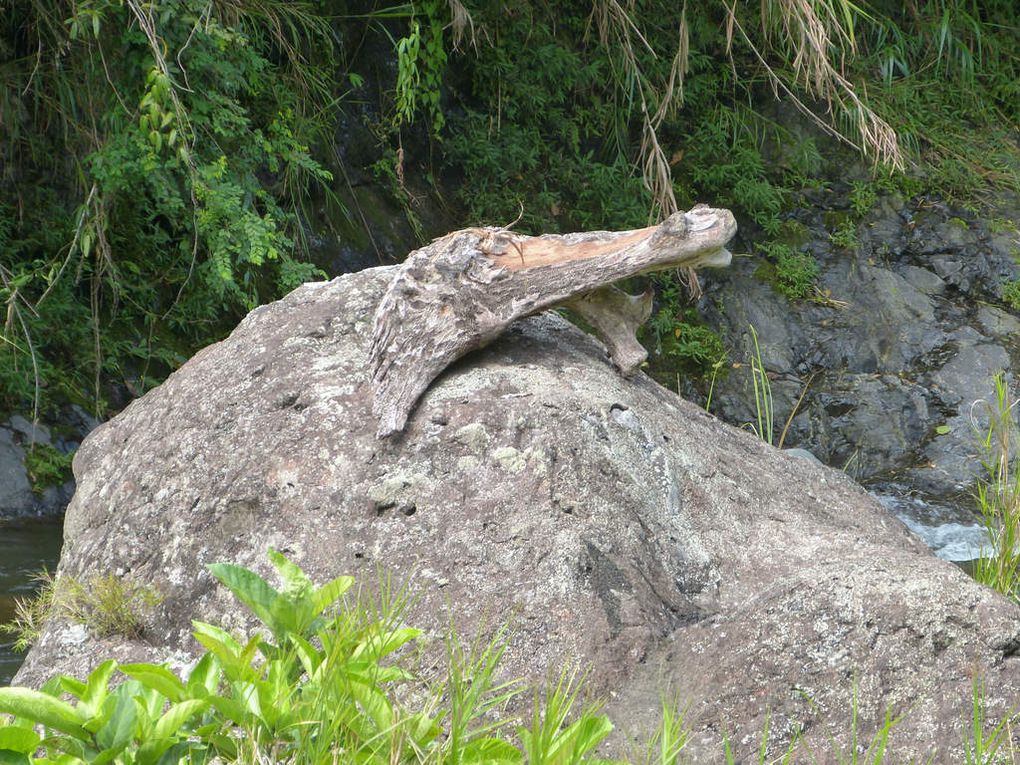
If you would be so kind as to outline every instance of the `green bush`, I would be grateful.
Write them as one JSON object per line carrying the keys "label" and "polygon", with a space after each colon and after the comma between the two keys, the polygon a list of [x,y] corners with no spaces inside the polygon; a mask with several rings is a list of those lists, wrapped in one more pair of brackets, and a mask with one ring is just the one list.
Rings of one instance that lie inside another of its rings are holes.
{"label": "green bush", "polygon": [[776,290],[790,299],[806,299],[814,294],[819,268],[818,262],[811,254],[794,249],[792,246],[776,242],[766,242],[755,245],[765,259],[756,271],[758,276],[773,284]]}
{"label": "green bush", "polygon": [[245,311],[317,275],[317,270],[302,259],[298,208],[310,184],[327,184],[330,175],[310,156],[308,143],[322,132],[312,110],[331,95],[326,73],[335,62],[328,22],[302,5],[276,1],[219,5],[197,0],[95,0],[88,2],[16,0],[0,25],[0,55],[7,64],[0,111],[5,115],[2,157],[6,182],[0,188],[0,293],[9,317],[0,354],[0,409],[72,400],[103,410],[108,395],[106,381],[125,382],[140,394],[202,345],[223,335]]}
{"label": "green bush", "polygon": [[67,481],[72,479],[71,468],[73,453],[66,454],[49,445],[38,443],[27,448],[25,455],[25,465],[32,488],[35,493],[41,493],[48,487],[61,485]]}

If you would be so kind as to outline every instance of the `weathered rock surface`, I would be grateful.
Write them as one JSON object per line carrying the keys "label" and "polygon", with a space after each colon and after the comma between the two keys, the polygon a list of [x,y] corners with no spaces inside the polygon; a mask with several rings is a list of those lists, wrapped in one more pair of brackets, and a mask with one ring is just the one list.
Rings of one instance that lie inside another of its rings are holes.
{"label": "weathered rock surface", "polygon": [[[810,377],[811,382],[785,443],[809,449],[827,464],[847,468],[859,479],[886,487],[893,481],[912,493],[958,505],[956,519],[966,524],[973,501],[951,499],[968,494],[981,469],[974,426],[983,427],[983,406],[973,404],[992,397],[992,375],[1005,370],[1011,385],[1016,385],[1011,372],[1020,362],[1020,320],[1001,303],[1003,283],[1020,277],[1020,235],[1003,221],[1020,219],[1020,201],[1003,194],[999,209],[982,216],[922,198],[906,202],[894,193],[881,196],[870,211],[858,221],[850,207],[849,185],[806,196],[802,207],[789,212],[791,229],[799,232],[794,246],[818,259],[820,288],[840,303],[787,300],[761,279],[759,258],[736,259],[731,267],[707,280],[703,309],[709,324],[725,338],[734,361],[747,363],[750,357],[749,324],[757,329],[764,364],[772,377],[778,433]],[[716,381],[712,411],[733,424],[756,421],[750,375],[737,371]],[[858,243],[850,249],[836,247],[829,239],[834,226],[853,222]]]}
{"label": "weathered rock surface", "polygon": [[865,741],[889,706],[910,714],[892,733],[893,760],[959,761],[975,674],[986,685],[989,718],[996,719],[1020,698],[1020,609],[939,559],[844,474],[779,452],[685,402],[640,374],[630,382],[617,375],[598,344],[552,314],[523,321],[482,353],[472,354],[446,372],[423,398],[404,435],[391,442],[376,440],[366,362],[374,310],[393,271],[380,268],[300,288],[285,299],[252,312],[226,341],[202,351],[168,380],[93,433],[75,456],[77,493],[67,513],[61,574],[113,571],[159,588],[166,597],[147,627],[147,642],[93,641],[59,622],[49,625],[16,680],[37,685],[53,672],[82,673],[105,656],[182,661],[194,650],[189,620],[196,617],[240,627],[244,619],[203,565],[226,560],[266,571],[265,550],[270,544],[288,553],[318,580],[349,572],[370,583],[381,565],[421,594],[408,620],[441,630],[452,617],[465,635],[512,616],[514,632],[505,670],[538,678],[567,659],[592,664],[594,688],[609,697],[608,711],[621,730],[638,733],[650,726],[662,692],[676,691],[688,704],[697,762],[717,760],[724,730],[741,757],[755,750],[767,718],[774,751],[800,727],[821,761],[829,761],[830,737],[848,752],[853,685],[859,685],[859,728]]}

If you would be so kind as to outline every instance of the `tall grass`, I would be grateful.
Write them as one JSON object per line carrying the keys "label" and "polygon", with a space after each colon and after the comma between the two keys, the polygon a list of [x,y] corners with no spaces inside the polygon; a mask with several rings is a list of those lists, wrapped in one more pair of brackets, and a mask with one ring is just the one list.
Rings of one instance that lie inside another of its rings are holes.
{"label": "tall grass", "polygon": [[986,478],[978,482],[976,493],[977,504],[987,533],[987,544],[975,565],[973,573],[975,579],[1014,599],[1020,599],[1020,549],[1020,465],[1014,455],[1020,433],[1014,411],[1020,401],[1011,398],[1005,375],[1000,372],[994,376],[994,399],[984,403],[989,422],[981,440],[985,455],[983,462]]}

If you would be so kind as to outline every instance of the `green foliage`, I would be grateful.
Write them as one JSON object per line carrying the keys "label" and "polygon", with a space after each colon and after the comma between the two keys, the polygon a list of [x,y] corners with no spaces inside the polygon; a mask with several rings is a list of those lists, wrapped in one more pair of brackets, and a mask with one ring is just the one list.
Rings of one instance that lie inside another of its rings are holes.
{"label": "green foliage", "polygon": [[818,262],[811,254],[800,251],[789,245],[773,241],[768,241],[755,246],[765,259],[756,271],[756,275],[772,284],[778,292],[793,300],[809,298],[814,294],[819,268]]}
{"label": "green foliage", "polygon": [[757,332],[754,326],[749,327],[753,345],[753,352],[750,359],[750,369],[754,393],[757,424],[750,427],[756,436],[770,445],[774,445],[774,423],[773,400],[770,381],[762,359]]}
{"label": "green foliage", "polygon": [[857,218],[862,218],[872,209],[877,201],[877,189],[876,184],[869,182],[856,181],[851,184],[850,201],[851,208]]}
{"label": "green foliage", "polygon": [[14,623],[0,626],[0,633],[15,635],[15,649],[23,651],[38,639],[45,623],[52,618],[63,618],[86,626],[94,637],[104,637],[115,634],[135,638],[144,635],[144,619],[163,598],[154,590],[113,574],[95,575],[83,580],[67,576],[55,577],[44,571],[37,577],[39,585],[38,593],[31,597],[16,599]]}
{"label": "green foliage", "polygon": [[[409,24],[408,34],[396,42],[397,66],[397,77],[395,89],[395,127],[412,123],[417,113],[422,110],[430,122],[433,131],[438,135],[445,123],[445,117],[440,106],[440,89],[447,60],[443,39],[444,20],[438,0],[419,0],[412,8],[412,17]],[[418,15],[424,16],[424,24],[419,20]]]}
{"label": "green foliage", "polygon": [[1002,297],[1004,302],[1015,311],[1020,312],[1020,279],[1015,279],[1004,282],[1002,286]]}
{"label": "green foliage", "polygon": [[[64,763],[138,763],[221,762],[500,763],[557,763],[609,763],[592,755],[613,726],[592,707],[576,712],[579,684],[562,678],[535,707],[530,727],[519,727],[520,748],[500,735],[507,722],[492,719],[520,689],[494,681],[495,670],[506,646],[502,630],[482,650],[467,657],[452,635],[449,680],[430,688],[417,681],[421,709],[406,708],[399,691],[417,680],[405,666],[409,647],[422,633],[399,624],[403,606],[398,600],[373,605],[344,598],[354,580],[340,576],[319,589],[286,557],[271,551],[270,558],[284,584],[279,591],[249,569],[220,563],[209,568],[272,632],[271,639],[256,633],[243,641],[212,625],[195,621],[195,636],[206,651],[184,679],[160,665],[103,663],[84,681],[57,675],[40,690],[0,688],[0,712],[15,716],[8,726],[0,722],[0,755],[17,762],[51,762],[35,758],[38,749]],[[44,726],[43,738],[31,731],[34,724]],[[116,671],[128,678],[113,687]]]}
{"label": "green foliage", "polygon": [[1015,458],[1020,429],[1017,424],[1015,411],[1018,401],[1011,400],[1005,375],[999,372],[994,378],[994,398],[985,408],[988,419],[988,425],[982,437],[986,478],[978,482],[976,492],[977,503],[987,534],[988,544],[975,564],[972,572],[975,579],[1015,599],[1020,599],[1020,463]]}
{"label": "green foliage", "polygon": [[843,249],[851,250],[856,249],[859,243],[857,233],[857,229],[855,221],[849,218],[840,222],[830,234],[830,240],[834,246]]}
{"label": "green foliage", "polygon": [[651,282],[657,286],[659,307],[639,330],[641,339],[654,353],[651,373],[656,376],[662,375],[661,383],[669,384],[674,383],[676,374],[703,379],[716,376],[725,363],[727,354],[722,338],[705,324],[694,308],[684,308],[683,286],[672,274],[656,274],[651,276]]}
{"label": "green foliage", "polygon": [[[983,684],[980,677],[975,676],[972,683],[972,712],[969,727],[965,727],[964,753],[966,765],[992,765],[1006,761],[1003,752],[1000,751],[1009,740],[1011,734],[1010,727],[1016,710],[1012,710],[996,724],[989,727],[986,715]],[[1015,750],[1010,744],[1010,750],[1014,755],[1011,759],[1015,762]]]}
{"label": "green foliage", "polygon": [[[0,24],[1,108],[5,141],[0,142],[0,294],[7,316],[0,348],[0,408],[74,400],[102,410],[116,385],[141,394],[199,347],[222,336],[245,311],[319,274],[305,259],[301,221],[329,191],[330,178],[312,150],[334,141],[333,115],[342,98],[368,80],[343,61],[351,41],[381,38],[393,46],[393,80],[379,85],[391,102],[373,127],[383,140],[381,163],[421,237],[426,235],[403,182],[404,168],[421,168],[469,222],[508,224],[524,207],[521,229],[549,231],[635,227],[699,200],[729,206],[776,241],[793,192],[853,158],[774,113],[775,93],[802,112],[834,115],[827,125],[876,160],[874,180],[854,182],[850,204],[857,219],[873,206],[878,189],[969,199],[987,185],[1020,189],[1015,127],[1020,120],[1019,12],[1015,4],[944,0],[912,6],[889,2],[723,4],[458,3],[424,0],[360,11],[336,2],[141,0],[15,0]],[[887,171],[905,157],[919,168],[916,178]],[[832,232],[838,247],[853,243],[849,226]],[[803,295],[804,279],[788,287]]]}
{"label": "green foliage", "polygon": [[[331,94],[325,76],[334,60],[329,25],[305,6],[278,1],[221,5],[197,0],[97,0],[87,3],[16,0],[0,31],[0,48],[6,80],[0,110],[5,114],[4,179],[0,198],[0,273],[8,317],[0,360],[0,407],[19,407],[41,396],[44,402],[69,398],[104,409],[106,380],[125,381],[140,393],[203,344],[218,338],[246,311],[316,275],[316,268],[300,260],[298,208],[310,184],[327,184],[330,175],[310,156],[309,143],[323,131],[311,111]],[[32,387],[16,382],[31,369]],[[314,50],[314,67],[302,55]]]}
{"label": "green foliage", "polygon": [[0,624],[0,634],[12,635],[15,639],[13,647],[17,651],[25,651],[40,638],[45,623],[54,612],[56,600],[55,579],[45,569],[36,576],[37,594],[30,597],[18,598],[15,603],[14,621],[9,624]]}
{"label": "green foliage", "polygon": [[38,494],[43,492],[48,487],[61,485],[72,478],[71,465],[73,458],[73,453],[66,454],[47,444],[35,443],[28,448],[25,454],[25,465],[33,491]]}

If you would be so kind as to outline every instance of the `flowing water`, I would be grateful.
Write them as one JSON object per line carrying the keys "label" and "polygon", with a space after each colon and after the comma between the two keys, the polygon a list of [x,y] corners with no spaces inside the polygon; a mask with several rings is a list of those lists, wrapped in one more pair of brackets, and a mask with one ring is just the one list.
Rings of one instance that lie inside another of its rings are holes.
{"label": "flowing water", "polygon": [[[13,618],[15,598],[32,595],[35,587],[35,575],[44,568],[53,571],[58,560],[62,538],[61,530],[62,520],[58,519],[20,519],[0,522],[0,623],[7,623]],[[23,654],[14,652],[12,647],[13,637],[0,634],[0,686],[7,685],[20,666]]]}
{"label": "flowing water", "polygon": [[902,486],[887,485],[882,487],[872,487],[871,492],[879,502],[925,542],[939,558],[958,563],[965,563],[981,557],[982,550],[987,544],[986,530],[975,512],[974,501],[957,497],[924,498]]}

